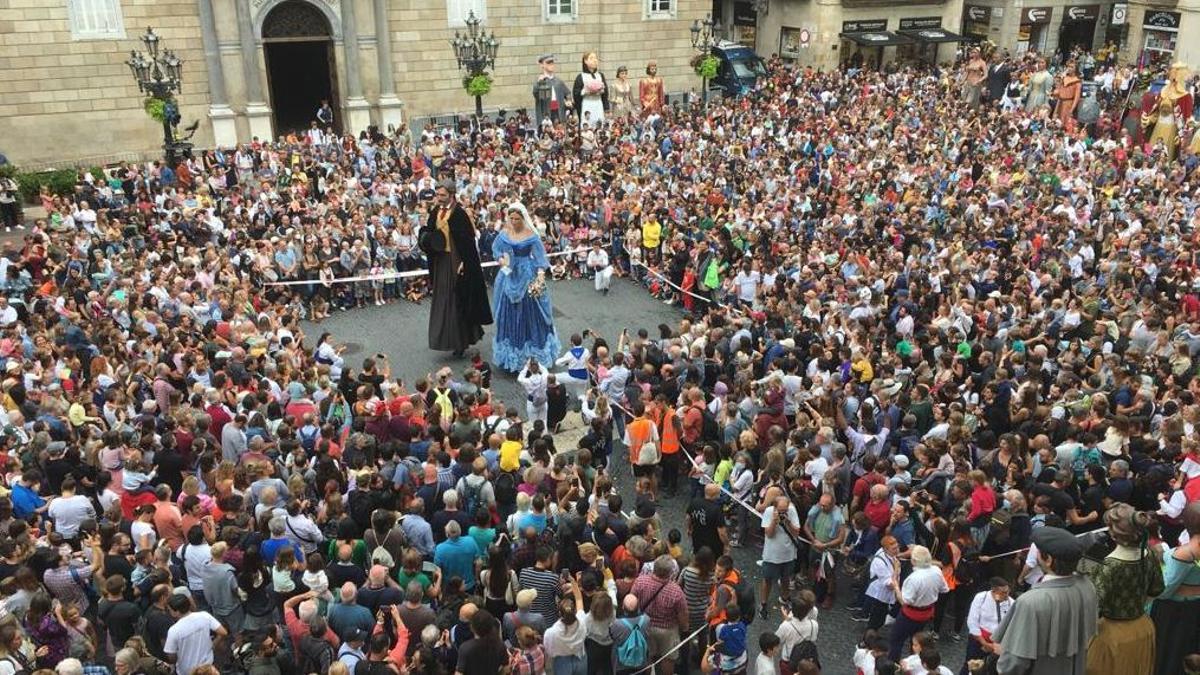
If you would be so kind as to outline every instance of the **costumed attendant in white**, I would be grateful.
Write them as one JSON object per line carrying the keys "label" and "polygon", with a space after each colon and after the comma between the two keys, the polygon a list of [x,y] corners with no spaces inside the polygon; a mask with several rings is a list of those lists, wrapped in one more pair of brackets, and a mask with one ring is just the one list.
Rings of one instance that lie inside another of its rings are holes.
{"label": "costumed attendant in white", "polygon": [[600,239],[593,239],[592,247],[587,256],[586,263],[587,267],[594,275],[594,286],[595,290],[607,295],[610,287],[613,272],[608,253],[602,248]]}
{"label": "costumed attendant in white", "polygon": [[571,345],[556,361],[557,366],[566,368],[566,376],[560,376],[560,380],[570,392],[573,400],[580,401],[584,398],[589,385],[589,374],[587,368],[587,364],[590,354],[589,350],[583,346],[583,337],[578,334],[573,334],[570,339]]}
{"label": "costumed attendant in white", "polygon": [[325,332],[319,337],[314,353],[314,360],[319,364],[328,366],[330,379],[334,381],[340,378],[344,363],[342,355],[345,346],[335,346],[331,339],[332,333]]}
{"label": "costumed attendant in white", "polygon": [[548,395],[547,391],[548,383],[547,372],[541,366],[536,358],[531,357],[518,375],[518,381],[526,391],[527,401],[527,416],[531,423],[536,420],[540,420],[546,425],[548,409]]}

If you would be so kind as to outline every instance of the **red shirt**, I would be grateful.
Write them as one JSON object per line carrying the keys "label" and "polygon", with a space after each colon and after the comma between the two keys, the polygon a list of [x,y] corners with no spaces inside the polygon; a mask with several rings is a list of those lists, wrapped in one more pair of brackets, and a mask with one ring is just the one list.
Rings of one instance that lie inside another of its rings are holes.
{"label": "red shirt", "polygon": [[882,532],[888,525],[890,521],[891,509],[891,505],[890,501],[886,499],[878,502],[868,501],[863,510],[866,516],[872,525]]}
{"label": "red shirt", "polygon": [[693,404],[687,408],[684,414],[682,422],[682,437],[684,442],[690,445],[698,441],[702,435],[703,429],[703,415],[702,408],[697,404]]}
{"label": "red shirt", "polygon": [[207,406],[206,412],[210,417],[210,424],[209,431],[216,439],[220,440],[223,427],[228,423],[232,422],[232,417],[221,404]]}
{"label": "red shirt", "polygon": [[875,485],[884,484],[885,480],[883,476],[874,471],[871,471],[856,480],[853,486],[852,493],[853,497],[858,499],[861,502],[866,500],[869,496],[871,488]]}
{"label": "red shirt", "polygon": [[971,494],[971,508],[968,518],[968,522],[973,522],[978,518],[988,516],[996,510],[996,494],[988,485],[976,485]]}

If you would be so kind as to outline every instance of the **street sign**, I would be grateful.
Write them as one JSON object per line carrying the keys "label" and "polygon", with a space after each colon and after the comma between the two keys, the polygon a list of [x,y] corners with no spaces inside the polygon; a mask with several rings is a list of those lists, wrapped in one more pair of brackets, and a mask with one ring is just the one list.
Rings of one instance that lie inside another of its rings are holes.
{"label": "street sign", "polygon": [[1122,25],[1126,23],[1128,18],[1128,5],[1125,3],[1115,3],[1112,8],[1112,14],[1110,23],[1113,25]]}

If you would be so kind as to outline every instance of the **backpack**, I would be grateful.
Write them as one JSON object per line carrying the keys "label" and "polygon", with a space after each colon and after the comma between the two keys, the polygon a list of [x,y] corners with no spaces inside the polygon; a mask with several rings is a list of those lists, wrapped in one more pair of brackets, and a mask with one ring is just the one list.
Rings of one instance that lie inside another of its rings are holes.
{"label": "backpack", "polygon": [[798,672],[801,661],[810,660],[819,668],[821,666],[816,643],[809,639],[805,639],[794,645],[790,654],[788,655],[787,662],[793,672]]}
{"label": "backpack", "polygon": [[[315,451],[318,439],[320,435],[320,428],[315,426],[309,427],[302,427],[297,433],[300,443],[303,448],[310,456]],[[311,432],[306,434],[305,430],[311,428]]]}
{"label": "backpack", "polygon": [[317,638],[306,634],[301,640],[299,645],[301,670],[305,675],[312,673],[326,673],[336,657],[333,647],[323,638]]}
{"label": "backpack", "polygon": [[717,421],[716,418],[707,406],[702,406],[702,424],[701,439],[706,442],[720,442],[722,439],[722,434],[720,426]]}
{"label": "backpack", "polygon": [[733,585],[734,594],[741,614],[741,621],[748,626],[752,623],[756,613],[757,607],[755,591],[753,585],[746,580],[745,575],[739,574],[739,579],[737,584]]}
{"label": "backpack", "polygon": [[0,659],[0,662],[7,662],[11,664],[13,668],[14,675],[27,675],[31,672],[27,665],[16,656],[12,654]]}
{"label": "backpack", "polygon": [[616,649],[618,663],[625,669],[634,669],[642,667],[648,661],[648,645],[643,630],[643,620],[647,617],[643,615],[636,619],[622,618],[617,620],[630,629],[630,633],[626,638]]}
{"label": "backpack", "polygon": [[172,551],[169,566],[172,577],[178,586],[188,586],[188,575],[186,567],[186,552],[188,545],[186,543],[177,551]]}
{"label": "backpack", "polygon": [[493,490],[497,504],[502,505],[510,505],[515,504],[517,493],[518,481],[515,472],[501,472],[496,478],[493,484]]}
{"label": "backpack", "polygon": [[449,395],[450,390],[445,388],[433,388],[434,398],[433,403],[439,408],[441,420],[449,422],[453,416],[453,403]]}
{"label": "backpack", "polygon": [[487,480],[477,485],[468,480],[469,476],[462,478],[464,488],[460,496],[464,505],[464,512],[473,519],[474,515],[481,505],[481,495],[483,487]]}

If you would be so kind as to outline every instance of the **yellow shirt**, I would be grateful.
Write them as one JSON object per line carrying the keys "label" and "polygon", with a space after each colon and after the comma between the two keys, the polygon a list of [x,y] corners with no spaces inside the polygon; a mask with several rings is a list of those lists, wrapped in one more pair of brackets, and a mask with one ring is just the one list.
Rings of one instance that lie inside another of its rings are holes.
{"label": "yellow shirt", "polygon": [[505,472],[518,470],[520,464],[519,458],[523,446],[520,441],[510,440],[506,440],[500,445],[499,464],[500,469]]}
{"label": "yellow shirt", "polygon": [[852,371],[858,374],[860,383],[870,383],[873,379],[873,367],[869,360],[864,359],[853,363],[852,366]]}
{"label": "yellow shirt", "polygon": [[642,223],[642,231],[643,247],[651,249],[657,248],[661,244],[662,227],[660,223],[654,220],[649,220]]}
{"label": "yellow shirt", "polygon": [[86,421],[93,421],[96,419],[88,416],[85,408],[78,401],[71,404],[68,413],[68,418],[71,424],[76,427],[82,426]]}

